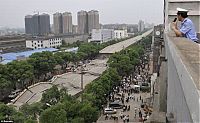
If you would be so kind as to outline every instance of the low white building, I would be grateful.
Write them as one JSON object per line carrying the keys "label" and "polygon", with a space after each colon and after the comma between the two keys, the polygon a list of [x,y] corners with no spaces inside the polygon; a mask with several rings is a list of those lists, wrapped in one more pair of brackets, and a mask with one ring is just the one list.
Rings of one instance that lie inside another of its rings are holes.
{"label": "low white building", "polygon": [[93,42],[102,43],[107,42],[113,39],[114,39],[114,30],[112,29],[94,29],[92,30],[91,39],[88,40],[88,42]]}
{"label": "low white building", "polygon": [[61,46],[62,44],[62,38],[32,38],[34,39],[30,39],[26,40],[26,47],[29,48],[35,49],[48,48],[56,48]]}
{"label": "low white building", "polygon": [[128,35],[127,30],[114,30],[114,35],[115,39],[120,39],[128,37]]}

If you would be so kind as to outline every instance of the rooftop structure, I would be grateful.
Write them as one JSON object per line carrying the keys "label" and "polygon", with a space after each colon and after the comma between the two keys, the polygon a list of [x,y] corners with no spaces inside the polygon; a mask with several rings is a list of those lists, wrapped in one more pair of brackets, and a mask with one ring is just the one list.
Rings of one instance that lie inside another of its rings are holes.
{"label": "rooftop structure", "polygon": [[42,48],[44,49],[39,49],[27,51],[15,53],[13,52],[14,53],[10,53],[0,54],[1,58],[2,56],[2,61],[0,61],[0,64],[6,64],[15,60],[20,60],[28,58],[30,56],[35,53],[40,52],[46,51],[53,52],[58,51],[58,49],[52,48]]}

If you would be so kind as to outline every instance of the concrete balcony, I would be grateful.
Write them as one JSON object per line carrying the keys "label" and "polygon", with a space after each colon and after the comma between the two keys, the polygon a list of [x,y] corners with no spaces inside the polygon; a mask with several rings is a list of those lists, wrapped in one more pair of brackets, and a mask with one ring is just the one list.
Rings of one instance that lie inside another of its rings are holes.
{"label": "concrete balcony", "polygon": [[166,33],[164,35],[165,45],[167,64],[167,76],[168,80],[167,85],[167,113],[169,114],[173,114],[173,122],[182,122],[199,123],[200,121],[200,45],[189,40],[185,38],[176,37],[172,34]]}

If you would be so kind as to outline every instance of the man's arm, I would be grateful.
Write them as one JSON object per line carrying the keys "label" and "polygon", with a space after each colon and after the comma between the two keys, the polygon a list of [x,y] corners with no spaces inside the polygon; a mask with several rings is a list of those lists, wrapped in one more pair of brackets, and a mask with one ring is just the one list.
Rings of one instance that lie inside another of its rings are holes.
{"label": "man's arm", "polygon": [[182,32],[180,32],[177,28],[173,27],[175,28],[172,28],[175,33],[177,37],[182,37],[183,36]]}
{"label": "man's arm", "polygon": [[172,29],[175,33],[177,37],[182,37],[183,35],[181,31],[180,32],[177,26],[177,22],[173,22],[172,25]]}

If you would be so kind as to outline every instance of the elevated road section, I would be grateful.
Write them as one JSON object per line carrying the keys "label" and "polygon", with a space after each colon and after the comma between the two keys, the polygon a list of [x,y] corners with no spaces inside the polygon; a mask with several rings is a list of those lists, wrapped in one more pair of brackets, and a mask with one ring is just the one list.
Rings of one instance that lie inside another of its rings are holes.
{"label": "elevated road section", "polygon": [[141,35],[135,37],[121,42],[111,45],[105,48],[100,51],[100,54],[113,54],[122,50],[137,42],[142,39],[142,38],[148,36],[151,32],[152,34],[153,29],[150,30],[146,32]]}

